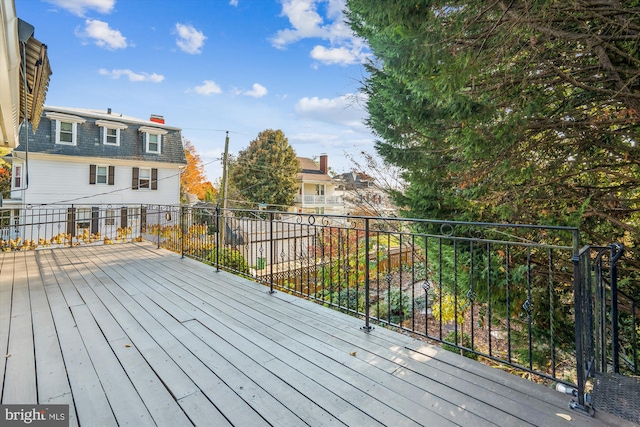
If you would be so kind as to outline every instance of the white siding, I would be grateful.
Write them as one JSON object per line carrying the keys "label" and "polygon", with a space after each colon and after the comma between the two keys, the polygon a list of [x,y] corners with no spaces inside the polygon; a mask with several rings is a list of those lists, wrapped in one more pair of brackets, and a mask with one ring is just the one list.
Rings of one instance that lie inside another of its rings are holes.
{"label": "white siding", "polygon": [[[22,198],[22,204],[73,204],[80,205],[103,204],[179,204],[179,172],[178,165],[168,165],[151,163],[124,161],[117,161],[113,159],[96,158],[72,159],[52,158],[31,154],[29,162],[29,188],[23,192],[14,191],[11,197]],[[158,168],[158,190],[132,190],[132,167]],[[89,164],[115,167],[114,185],[100,184],[89,184]]]}

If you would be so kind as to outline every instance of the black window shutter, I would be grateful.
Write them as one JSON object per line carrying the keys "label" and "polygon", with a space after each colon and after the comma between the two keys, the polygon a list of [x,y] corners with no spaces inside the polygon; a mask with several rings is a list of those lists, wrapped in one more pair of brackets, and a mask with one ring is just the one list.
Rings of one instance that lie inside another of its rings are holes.
{"label": "black window shutter", "polygon": [[90,167],[90,176],[89,183],[92,184],[96,184],[96,166],[95,164],[91,164]]}
{"label": "black window shutter", "polygon": [[152,168],[151,171],[151,189],[153,190],[157,190],[157,178],[158,172],[157,168]]}
{"label": "black window shutter", "polygon": [[114,185],[115,167],[113,166],[109,166],[108,173],[108,185]]}
{"label": "black window shutter", "polygon": [[99,226],[99,207],[95,206],[91,208],[91,234],[95,234],[98,232]]}
{"label": "black window shutter", "polygon": [[132,176],[132,189],[134,190],[138,190],[139,186],[139,168],[137,167],[133,167]]}
{"label": "black window shutter", "polygon": [[68,208],[67,211],[67,234],[71,234],[71,237],[75,237],[75,208]]}
{"label": "black window shutter", "polygon": [[147,220],[147,208],[144,206],[142,206],[141,209],[141,221],[140,219],[141,234],[144,232],[146,232]]}
{"label": "black window shutter", "polygon": [[128,216],[128,212],[126,207],[122,207],[124,208],[121,208],[121,212],[120,227],[122,228],[126,228],[127,226],[128,221],[127,220]]}

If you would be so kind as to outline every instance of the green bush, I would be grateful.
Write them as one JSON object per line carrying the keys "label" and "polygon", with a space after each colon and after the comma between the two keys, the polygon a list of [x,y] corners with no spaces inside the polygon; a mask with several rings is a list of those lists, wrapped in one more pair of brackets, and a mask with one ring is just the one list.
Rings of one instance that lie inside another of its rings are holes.
{"label": "green bush", "polygon": [[[222,248],[219,253],[218,260],[220,265],[232,271],[247,274],[249,273],[249,267],[243,255],[238,250],[227,248]],[[210,251],[206,258],[206,260],[210,262],[214,265],[216,264],[216,260],[218,249],[216,248]]]}
{"label": "green bush", "polygon": [[385,299],[381,299],[378,303],[372,305],[373,315],[381,320],[391,323],[399,324],[406,319],[411,316],[411,298],[399,289],[392,289],[389,294],[385,293],[384,295]]}

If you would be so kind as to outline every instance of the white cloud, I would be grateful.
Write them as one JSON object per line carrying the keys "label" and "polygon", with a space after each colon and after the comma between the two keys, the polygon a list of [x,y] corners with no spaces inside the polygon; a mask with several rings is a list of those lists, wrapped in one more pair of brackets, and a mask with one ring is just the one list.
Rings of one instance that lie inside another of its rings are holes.
{"label": "white cloud", "polygon": [[304,97],[297,102],[295,106],[295,110],[298,115],[305,118],[317,121],[338,125],[348,126],[360,129],[364,127],[363,122],[365,115],[364,106],[366,102],[366,98],[362,95],[358,94],[348,94],[335,98]]}
{"label": "white cloud", "polygon": [[136,73],[131,70],[127,69],[114,69],[110,71],[105,69],[100,69],[99,72],[100,75],[108,76],[113,79],[118,79],[123,76],[128,77],[129,81],[134,82],[148,82],[159,83],[164,80],[164,76],[156,73],[151,73],[151,74],[144,72]]}
{"label": "white cloud", "polygon": [[229,3],[232,6],[237,7],[238,5],[238,0],[230,0]]}
{"label": "white cloud", "polygon": [[96,45],[111,50],[126,48],[127,44],[126,38],[117,30],[110,28],[108,23],[99,20],[87,19],[85,22],[85,27],[83,31],[76,30],[76,35],[79,37],[92,39]]}
{"label": "white cloud", "polygon": [[84,17],[87,11],[94,10],[103,14],[109,14],[113,9],[115,4],[115,0],[44,0],[47,2],[53,4],[78,16]]}
{"label": "white cloud", "polygon": [[214,81],[210,80],[205,80],[202,85],[194,87],[194,91],[199,94],[205,95],[207,96],[213,94],[218,94],[222,92],[221,88]]}
{"label": "white cloud", "polygon": [[263,86],[257,83],[256,83],[252,85],[252,90],[242,92],[243,95],[250,96],[257,98],[261,98],[267,94],[267,89]]}
{"label": "white cloud", "polygon": [[286,16],[293,28],[278,31],[271,41],[276,48],[284,48],[286,45],[308,37],[320,37],[325,38],[328,34],[328,29],[323,26],[323,18],[318,14],[316,5],[318,0],[284,0],[282,3],[282,16]]}
{"label": "white cloud", "polygon": [[328,49],[323,46],[316,46],[311,51],[311,56],[312,58],[325,64],[339,64],[343,65],[354,64],[358,62],[358,56],[353,52],[345,47],[330,48]]}
{"label": "white cloud", "polygon": [[[348,26],[344,21],[344,16],[342,11],[345,7],[345,0],[282,0],[282,15],[288,18],[291,28],[280,30],[270,39],[273,46],[279,49],[284,49],[288,45],[306,38],[317,38],[329,41],[329,47],[317,45],[311,52],[311,56],[316,60],[327,65],[335,64],[346,65],[361,62],[368,56],[363,52],[366,46],[361,40],[355,38]],[[318,7],[321,3],[324,8],[324,18],[318,11]]]}
{"label": "white cloud", "polygon": [[183,52],[191,54],[197,54],[201,53],[204,42],[207,38],[203,33],[191,25],[187,25],[179,23],[176,23],[175,30],[178,36],[176,43],[177,45]]}

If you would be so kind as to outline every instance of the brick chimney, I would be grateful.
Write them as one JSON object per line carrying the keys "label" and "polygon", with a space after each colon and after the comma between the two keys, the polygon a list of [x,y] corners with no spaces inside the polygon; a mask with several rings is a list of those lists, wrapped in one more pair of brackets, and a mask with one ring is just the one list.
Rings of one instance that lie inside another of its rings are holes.
{"label": "brick chimney", "polygon": [[163,116],[162,115],[158,115],[152,114],[150,118],[150,121],[162,124],[165,124],[165,121]]}
{"label": "brick chimney", "polygon": [[321,154],[320,157],[320,169],[324,174],[328,174],[328,158],[327,154]]}

